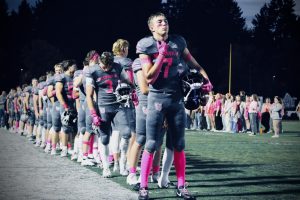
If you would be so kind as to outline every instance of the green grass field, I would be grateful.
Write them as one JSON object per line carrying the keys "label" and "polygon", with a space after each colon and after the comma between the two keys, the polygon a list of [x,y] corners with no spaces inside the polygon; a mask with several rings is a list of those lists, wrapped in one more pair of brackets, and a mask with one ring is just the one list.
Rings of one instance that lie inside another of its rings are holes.
{"label": "green grass field", "polygon": [[[186,131],[186,151],[187,157],[186,176],[186,180],[189,184],[189,190],[198,197],[196,199],[300,199],[300,121],[283,122],[284,133],[278,138],[271,138],[271,134],[258,135],[254,137],[250,137],[246,134],[218,133],[191,131]],[[158,189],[156,185],[151,183],[149,186],[150,195],[151,199],[176,199],[174,187],[169,189]],[[126,185],[126,178],[115,174],[111,180],[131,190],[131,186]],[[174,168],[172,168],[170,180],[176,181]],[[89,168],[92,170],[101,174],[101,170],[96,168]]]}

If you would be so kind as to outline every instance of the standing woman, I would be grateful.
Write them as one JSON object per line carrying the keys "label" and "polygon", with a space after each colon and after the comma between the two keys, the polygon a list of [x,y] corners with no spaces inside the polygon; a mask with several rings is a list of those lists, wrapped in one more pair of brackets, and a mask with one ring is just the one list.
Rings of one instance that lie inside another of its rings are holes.
{"label": "standing woman", "polygon": [[274,97],[274,102],[271,107],[271,117],[273,122],[274,136],[273,134],[272,138],[278,138],[281,131],[282,123],[282,110],[283,108],[281,99],[277,96]]}
{"label": "standing woman", "polygon": [[264,132],[265,133],[269,132],[270,128],[270,114],[271,102],[270,98],[266,98],[265,102],[262,106],[261,114],[262,112],[261,124],[265,127]]}
{"label": "standing woman", "polygon": [[251,100],[249,107],[249,115],[250,119],[251,133],[250,132],[249,136],[255,136],[258,131],[258,127],[257,123],[258,117],[257,118],[258,114],[258,110],[259,106],[258,102],[258,98],[256,94],[253,94],[250,98],[250,102]]}
{"label": "standing woman", "polygon": [[215,110],[215,122],[216,130],[222,130],[223,128],[221,113],[222,111],[222,95],[219,93],[216,94]]}

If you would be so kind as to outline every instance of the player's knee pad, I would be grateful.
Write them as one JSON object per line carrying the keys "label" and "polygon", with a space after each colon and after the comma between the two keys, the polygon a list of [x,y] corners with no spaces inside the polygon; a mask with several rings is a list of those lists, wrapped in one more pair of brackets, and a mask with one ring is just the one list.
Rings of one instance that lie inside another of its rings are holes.
{"label": "player's knee pad", "polygon": [[136,134],[136,141],[139,145],[144,146],[146,141],[146,136],[144,135]]}
{"label": "player's knee pad", "polygon": [[176,151],[180,151],[179,152],[184,150],[185,148],[185,140],[186,139],[182,138],[180,139],[176,142],[174,143],[174,147]]}
{"label": "player's knee pad", "polygon": [[83,134],[87,131],[86,128],[87,127],[81,127],[79,130],[80,133]]}
{"label": "player's knee pad", "polygon": [[53,124],[52,128],[54,131],[55,132],[60,132],[61,128],[60,126],[54,126]]}
{"label": "player's knee pad", "polygon": [[154,153],[157,149],[156,141],[152,139],[151,139],[147,141],[146,140],[145,149],[150,153]]}
{"label": "player's knee pad", "polygon": [[69,134],[73,133],[73,128],[69,126],[62,126],[62,130],[65,134]]}
{"label": "player's knee pad", "polygon": [[47,129],[49,129],[50,130],[52,126],[52,123],[47,123]]}
{"label": "player's knee pad", "polygon": [[44,120],[40,119],[39,121],[39,125],[42,126],[44,126]]}
{"label": "player's knee pad", "polygon": [[100,135],[101,143],[104,145],[108,145],[109,141],[109,136],[107,135],[102,135],[101,137]]}
{"label": "player's knee pad", "polygon": [[126,126],[124,126],[123,128],[122,126],[120,133],[121,131],[121,137],[125,139],[130,139],[131,137],[131,131],[130,127]]}

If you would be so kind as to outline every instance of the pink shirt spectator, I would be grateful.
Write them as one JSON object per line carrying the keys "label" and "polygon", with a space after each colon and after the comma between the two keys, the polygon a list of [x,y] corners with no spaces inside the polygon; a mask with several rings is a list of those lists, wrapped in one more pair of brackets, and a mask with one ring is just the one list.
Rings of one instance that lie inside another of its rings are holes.
{"label": "pink shirt spectator", "polygon": [[250,105],[249,106],[249,113],[257,113],[258,112],[258,108],[259,106],[257,101],[251,101]]}

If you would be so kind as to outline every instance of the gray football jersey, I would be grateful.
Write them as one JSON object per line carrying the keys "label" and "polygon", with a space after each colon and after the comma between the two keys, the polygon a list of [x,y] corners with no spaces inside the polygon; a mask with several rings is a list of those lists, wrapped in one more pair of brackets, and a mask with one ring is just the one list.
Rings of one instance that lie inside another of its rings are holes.
{"label": "gray football jersey", "polygon": [[[167,41],[168,47],[168,51],[163,61],[163,65],[160,72],[158,77],[155,83],[149,85],[150,91],[159,92],[163,92],[175,94],[181,94],[181,79],[179,73],[179,69],[183,52],[186,47],[186,42],[184,38],[178,35],[170,35]],[[139,54],[145,54],[151,57],[152,62],[155,63],[157,58],[159,54],[158,55],[157,41],[151,36],[142,39],[137,43],[136,52]]]}
{"label": "gray football jersey", "polygon": [[62,94],[65,101],[70,100],[68,101],[73,101],[72,95],[73,89],[73,79],[72,77],[68,75],[63,73],[64,74],[57,74],[54,76],[55,82],[55,83],[60,82],[64,85],[63,86]]}
{"label": "gray football jersey", "polygon": [[121,65],[113,62],[112,67],[109,71],[104,71],[99,65],[95,65],[87,68],[84,71],[84,75],[86,78],[86,85],[92,85],[95,89],[95,91],[97,95],[97,102],[99,106],[115,104],[119,102],[116,101],[116,97],[114,93],[119,81],[126,80],[128,80],[127,76],[124,69],[122,69]]}

